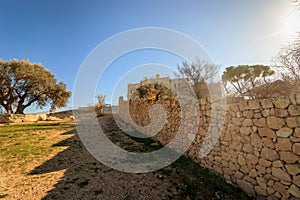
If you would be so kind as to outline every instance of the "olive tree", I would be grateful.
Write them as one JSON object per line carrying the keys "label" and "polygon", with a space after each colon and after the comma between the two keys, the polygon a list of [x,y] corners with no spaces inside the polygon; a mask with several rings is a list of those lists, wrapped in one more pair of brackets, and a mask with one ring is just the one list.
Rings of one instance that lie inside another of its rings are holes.
{"label": "olive tree", "polygon": [[257,88],[261,88],[259,89],[262,90],[266,87],[261,87],[263,85],[267,85],[271,82],[267,78],[275,74],[275,71],[270,68],[270,66],[260,65],[255,65],[251,66],[247,65],[240,65],[238,66],[233,66],[227,67],[223,73],[222,77],[222,81],[225,89],[228,93],[233,93],[238,96],[242,97],[247,96],[253,99],[259,97],[263,97],[265,92],[258,91]]}
{"label": "olive tree", "polygon": [[0,105],[5,109],[8,114],[15,113],[19,114],[23,114],[25,109],[34,104],[40,107],[47,106],[45,105],[50,104],[52,109],[58,107],[62,107],[66,106],[68,98],[71,96],[71,92],[66,90],[66,84],[63,82],[58,82],[53,74],[43,66],[38,63],[30,63],[29,60],[20,60],[15,59],[8,61],[2,61],[0,58]]}

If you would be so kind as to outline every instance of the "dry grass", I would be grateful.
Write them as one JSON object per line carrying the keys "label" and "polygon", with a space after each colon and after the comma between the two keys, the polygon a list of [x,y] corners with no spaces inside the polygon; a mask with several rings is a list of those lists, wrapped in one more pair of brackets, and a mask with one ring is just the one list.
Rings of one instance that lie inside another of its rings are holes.
{"label": "dry grass", "polygon": [[[202,168],[190,159],[183,156],[171,165],[155,172],[151,172],[142,174],[136,174],[126,173],[114,170],[106,166],[99,162],[85,149],[76,133],[72,124],[64,123],[42,123],[40,124],[31,124],[0,126],[0,198],[7,199],[124,199],[243,199],[249,199],[242,191],[229,185],[222,179],[216,176],[207,170]],[[129,151],[144,152],[154,151],[162,145],[150,139],[139,139],[130,137],[121,131],[116,125],[110,115],[106,115],[98,119],[107,136],[116,144]]]}

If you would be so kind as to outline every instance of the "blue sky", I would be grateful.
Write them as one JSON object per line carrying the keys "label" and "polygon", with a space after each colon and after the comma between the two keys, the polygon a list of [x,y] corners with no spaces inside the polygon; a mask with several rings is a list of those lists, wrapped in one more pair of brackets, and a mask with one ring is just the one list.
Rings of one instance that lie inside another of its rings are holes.
{"label": "blue sky", "polygon": [[[123,31],[136,28],[149,27],[158,27],[172,29],[183,33],[191,37],[204,47],[214,63],[221,64],[221,72],[228,66],[243,64],[261,64],[272,65],[272,59],[276,54],[281,46],[287,42],[293,31],[299,30],[299,25],[294,18],[300,17],[290,13],[293,7],[289,0],[210,0],[204,1],[198,0],[176,1],[156,0],[148,1],[144,0],[110,1],[90,1],[29,0],[25,1],[9,0],[0,0],[0,25],[1,29],[0,36],[0,56],[1,60],[20,59],[28,59],[32,62],[41,63],[55,74],[58,79],[67,83],[69,90],[73,90],[73,86],[77,72],[84,60],[95,47],[106,39]],[[155,51],[144,51],[128,54],[115,61],[99,83],[97,91],[105,93],[108,97],[107,103],[110,103],[111,93],[116,83],[124,73],[139,65],[150,62],[159,63],[175,66],[181,60],[171,55]],[[139,80],[144,77],[135,77]],[[122,66],[124,70],[119,70]]]}

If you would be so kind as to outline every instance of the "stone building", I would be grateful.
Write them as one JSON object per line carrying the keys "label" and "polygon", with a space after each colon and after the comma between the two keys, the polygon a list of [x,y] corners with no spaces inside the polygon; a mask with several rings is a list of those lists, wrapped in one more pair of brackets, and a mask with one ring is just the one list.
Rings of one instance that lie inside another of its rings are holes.
{"label": "stone building", "polygon": [[180,88],[182,83],[185,80],[181,78],[171,79],[168,77],[160,77],[160,75],[159,74],[155,74],[157,75],[153,78],[147,78],[147,77],[139,83],[128,84],[128,86],[127,99],[131,99],[130,98],[134,92],[138,88],[142,85],[151,84],[155,84],[157,83],[167,87],[171,89],[176,89]]}

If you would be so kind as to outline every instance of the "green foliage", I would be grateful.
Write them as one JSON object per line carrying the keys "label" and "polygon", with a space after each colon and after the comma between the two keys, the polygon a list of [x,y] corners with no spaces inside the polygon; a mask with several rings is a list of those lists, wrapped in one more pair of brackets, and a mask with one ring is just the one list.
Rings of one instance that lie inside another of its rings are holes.
{"label": "green foliage", "polygon": [[173,94],[171,90],[170,89],[166,87],[161,84],[157,83],[153,84],[148,84],[142,85],[135,90],[138,92],[138,97],[142,99],[152,99],[156,101],[161,96],[166,95],[170,96]]}
{"label": "green foliage", "polygon": [[71,96],[71,92],[66,90],[66,84],[62,82],[57,83],[55,76],[48,70],[40,64],[36,63],[30,63],[29,60],[18,60],[14,59],[6,62],[0,61],[0,104],[9,114],[13,113],[13,108],[15,108],[15,113],[19,113],[22,114],[26,108],[30,106],[34,103],[38,106],[42,107],[50,103],[52,108],[65,106],[69,97]]}
{"label": "green foliage", "polygon": [[267,76],[268,77],[269,77],[275,74],[275,71],[270,68],[270,66],[258,65],[249,66],[247,65],[241,65],[237,66],[233,66],[227,67],[222,76],[222,81],[227,92],[228,93],[230,93],[228,85],[229,82],[233,89],[233,92],[239,96],[250,96],[251,98],[255,98],[255,94],[252,93],[251,90],[263,84],[268,84]]}

